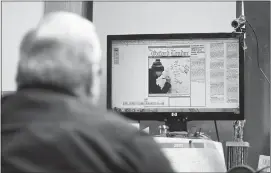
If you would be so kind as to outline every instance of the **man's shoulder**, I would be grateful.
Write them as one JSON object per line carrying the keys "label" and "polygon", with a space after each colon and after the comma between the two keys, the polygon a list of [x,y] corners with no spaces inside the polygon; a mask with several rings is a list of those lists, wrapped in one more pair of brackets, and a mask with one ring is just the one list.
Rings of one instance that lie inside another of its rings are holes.
{"label": "man's shoulder", "polygon": [[[82,116],[84,118],[78,118],[77,125],[76,125],[78,130],[78,126],[80,130],[80,133],[83,133],[87,135],[96,135],[93,133],[98,133],[96,134],[102,136],[106,139],[104,140],[109,140],[118,142],[123,141],[121,142],[126,141],[126,143],[132,143],[136,141],[143,144],[144,145],[157,145],[154,141],[149,135],[132,125],[133,122],[127,118],[121,115],[111,111],[96,109],[96,110]],[[83,113],[87,113],[86,109]]]}
{"label": "man's shoulder", "polygon": [[[79,163],[86,163],[86,158],[91,163],[100,165],[96,158],[100,158],[105,155],[116,165],[126,170],[134,170],[129,166],[132,161],[138,170],[146,171],[149,170],[165,172],[171,172],[169,164],[167,160],[162,154],[158,146],[151,137],[132,126],[127,119],[118,114],[109,111],[98,109],[94,109],[86,104],[82,104],[72,99],[68,101],[60,102],[62,106],[58,105],[57,109],[51,109],[51,115],[45,117],[47,121],[40,120],[27,124],[27,130],[22,130],[21,134],[11,134],[9,130],[5,130],[4,141],[4,156],[9,159],[9,151],[20,151],[31,148],[32,154],[25,156],[21,156],[26,159],[31,160],[36,159],[38,154],[51,159],[50,164],[58,167],[57,162],[65,158],[61,158],[63,153],[68,153],[68,158],[74,158],[65,163],[67,166]],[[42,166],[46,159],[41,159],[39,163]],[[43,113],[39,108],[39,112],[46,116],[48,112]],[[25,147],[21,147],[22,142],[24,142]],[[56,118],[60,114],[62,118]],[[155,166],[158,161],[159,167]],[[17,152],[18,155],[23,152]],[[58,108],[65,109],[63,111]],[[105,162],[109,160],[101,160]],[[69,119],[70,116],[74,118]],[[22,114],[18,113],[18,116]],[[67,105],[63,103],[68,103]]]}
{"label": "man's shoulder", "polygon": [[131,124],[131,121],[119,114],[110,111],[102,110],[98,110],[100,109],[97,110],[92,112],[84,116],[83,121],[79,121],[79,123],[83,123],[91,127],[92,126],[100,130],[100,132],[105,133],[102,135],[106,135],[110,134],[111,135],[126,136],[133,135],[131,136],[138,135],[140,134],[139,129],[138,129]]}

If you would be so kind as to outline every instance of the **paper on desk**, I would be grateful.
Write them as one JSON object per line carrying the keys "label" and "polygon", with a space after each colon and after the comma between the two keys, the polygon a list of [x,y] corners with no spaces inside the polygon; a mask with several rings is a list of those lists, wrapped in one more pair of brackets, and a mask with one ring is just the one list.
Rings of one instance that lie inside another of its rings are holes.
{"label": "paper on desk", "polygon": [[199,149],[187,148],[189,149],[178,149],[180,150],[174,149],[163,149],[163,150],[170,161],[173,167],[176,172],[226,172],[223,160],[219,157],[218,153],[216,152],[212,149],[206,149],[203,151]]}
{"label": "paper on desk", "polygon": [[[270,156],[260,155],[259,159],[258,168],[259,169],[261,169],[267,166],[270,166]],[[270,168],[269,168],[265,170],[263,171],[265,172],[270,172]]]}
{"label": "paper on desk", "polygon": [[[179,139],[169,138],[166,143],[173,144],[171,148],[169,144],[167,147],[162,147],[162,150],[168,158],[173,167],[176,172],[226,172],[226,166],[221,143],[217,143],[213,141],[194,140],[198,145],[199,147],[204,146],[200,148],[191,148],[185,146],[188,146],[189,140],[183,139]],[[160,141],[161,146],[163,145],[162,141]],[[209,143],[209,148],[207,144],[205,143]],[[222,148],[222,153],[218,150],[221,150]],[[220,147],[221,145],[221,149],[219,149]]]}

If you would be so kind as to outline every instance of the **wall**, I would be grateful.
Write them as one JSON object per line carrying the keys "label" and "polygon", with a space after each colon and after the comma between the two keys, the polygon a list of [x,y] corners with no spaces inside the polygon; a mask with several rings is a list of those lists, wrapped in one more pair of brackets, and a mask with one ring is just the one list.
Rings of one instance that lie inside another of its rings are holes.
{"label": "wall", "polygon": [[14,80],[16,73],[16,67],[18,60],[18,55],[19,45],[21,40],[23,36],[29,29],[33,27],[37,24],[44,13],[44,2],[20,2],[2,2],[2,91],[13,91],[16,89],[15,80]]}
{"label": "wall", "polygon": [[45,4],[44,7],[45,8],[44,11],[45,15],[47,13],[58,11],[67,11],[75,13],[82,15],[86,14],[85,13],[85,8],[84,3],[86,2],[81,1],[75,2],[77,1],[45,1],[44,4]]}

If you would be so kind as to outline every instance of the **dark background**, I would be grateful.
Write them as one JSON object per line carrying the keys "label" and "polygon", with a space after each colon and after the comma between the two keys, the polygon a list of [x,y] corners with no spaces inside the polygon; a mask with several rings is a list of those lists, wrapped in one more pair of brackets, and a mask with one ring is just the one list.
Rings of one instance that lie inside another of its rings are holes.
{"label": "dark background", "polygon": [[[247,27],[247,37],[246,42],[247,46],[245,66],[245,112],[246,124],[244,134],[244,138],[249,142],[251,146],[249,150],[249,164],[255,168],[257,165],[260,153],[261,154],[270,156],[270,87],[261,73],[257,65],[257,53],[256,40],[251,28]],[[245,15],[247,19],[250,23],[254,29],[257,35],[259,43],[259,60],[261,67],[269,79],[270,81],[270,1],[245,1],[244,4],[245,11]],[[240,4],[241,3],[237,3],[237,16],[241,15]]]}

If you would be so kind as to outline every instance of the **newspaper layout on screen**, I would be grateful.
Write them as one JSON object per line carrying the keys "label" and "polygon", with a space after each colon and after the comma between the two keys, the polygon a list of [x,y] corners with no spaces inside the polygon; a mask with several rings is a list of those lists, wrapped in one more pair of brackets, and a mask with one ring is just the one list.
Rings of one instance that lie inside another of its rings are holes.
{"label": "newspaper layout on screen", "polygon": [[118,111],[129,112],[195,112],[239,112],[239,45],[237,39],[212,39],[202,39],[200,40],[168,40],[164,41],[160,40],[128,41],[114,41],[112,47],[112,107]]}

